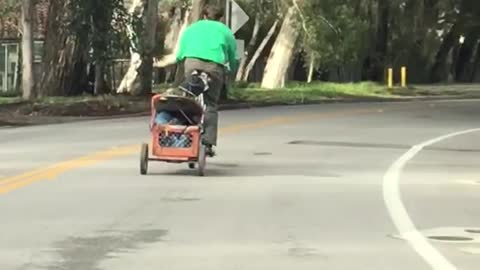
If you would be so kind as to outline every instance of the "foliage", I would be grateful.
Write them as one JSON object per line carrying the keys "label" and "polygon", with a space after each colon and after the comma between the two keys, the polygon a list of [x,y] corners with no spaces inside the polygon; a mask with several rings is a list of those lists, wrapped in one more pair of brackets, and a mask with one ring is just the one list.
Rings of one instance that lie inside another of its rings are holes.
{"label": "foliage", "polygon": [[353,0],[331,0],[313,1],[306,2],[302,11],[304,15],[307,32],[303,34],[303,41],[309,59],[313,59],[317,62],[317,66],[324,67],[342,65],[347,65],[359,61],[366,50],[368,24],[365,19],[355,15]]}
{"label": "foliage", "polygon": [[0,91],[0,98],[14,98],[22,96],[20,95],[22,94],[18,91],[14,90],[9,90],[11,91]]}
{"label": "foliage", "polygon": [[70,31],[74,34],[82,33],[87,36],[89,47],[94,48],[105,48],[106,50],[98,53],[95,58],[106,59],[114,56],[125,55],[128,51],[128,40],[126,36],[126,29],[128,21],[131,19],[125,7],[123,0],[104,0],[100,1],[94,0],[72,0],[70,9],[75,10],[73,18],[72,16],[67,23]]}
{"label": "foliage", "polygon": [[7,36],[11,35],[16,36],[20,33],[18,24],[19,22],[19,18],[18,14],[20,13],[21,9],[21,1],[11,0],[0,0],[0,39],[3,36]]}
{"label": "foliage", "polygon": [[[274,21],[283,17],[287,9],[297,2],[299,9],[298,21],[302,27],[302,37],[296,48],[296,53],[301,55],[301,61],[294,65],[295,73],[300,73],[314,60],[315,68],[327,74],[334,70],[358,68],[364,80],[383,80],[382,75],[376,76],[371,73],[383,72],[384,67],[406,65],[409,69],[409,80],[416,82],[434,82],[430,73],[438,72],[437,78],[458,77],[455,73],[467,73],[463,76],[471,81],[480,79],[480,1],[475,0],[236,0],[250,16],[250,22],[235,35],[247,44],[252,35],[254,18],[259,15],[261,24],[256,46],[262,41]],[[68,10],[72,11],[73,16],[69,16],[62,25],[68,27],[71,36],[81,40],[82,48],[87,48],[85,54],[90,53],[88,61],[93,62],[97,60],[104,61],[114,57],[128,58],[129,49],[142,54],[144,43],[139,41],[142,37],[134,34],[144,33],[142,14],[130,16],[123,0],[69,0]],[[183,15],[187,6],[192,4],[192,0],[159,0],[160,11],[155,54],[160,57],[162,52],[162,46],[174,7],[181,7]],[[16,0],[0,0],[0,37],[5,31],[14,32],[17,37],[21,1]],[[465,36],[467,44],[460,44],[458,40],[460,36]],[[269,55],[270,46],[266,46],[262,56]],[[208,0],[212,3],[224,3],[224,0]],[[328,74],[326,80],[333,80]]]}
{"label": "foliage", "polygon": [[230,97],[233,101],[242,102],[266,104],[270,103],[293,104],[301,104],[335,98],[346,98],[350,97],[361,98],[378,97],[378,98],[391,96],[386,88],[374,83],[366,82],[356,84],[350,83],[346,84],[330,83],[316,83],[310,84],[290,82],[284,89],[277,89],[274,91],[260,89],[258,85],[252,84],[247,88],[237,88],[230,92]]}
{"label": "foliage", "polygon": [[1,97],[0,95],[0,105],[10,104],[13,103],[19,102],[23,99],[16,97]]}

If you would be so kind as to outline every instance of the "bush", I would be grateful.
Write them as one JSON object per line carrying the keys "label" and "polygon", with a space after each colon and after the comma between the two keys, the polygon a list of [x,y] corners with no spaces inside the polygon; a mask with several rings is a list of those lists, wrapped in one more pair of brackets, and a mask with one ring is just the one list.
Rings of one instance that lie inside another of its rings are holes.
{"label": "bush", "polygon": [[5,92],[0,92],[0,97],[20,97],[21,95],[22,94],[18,91],[7,91]]}

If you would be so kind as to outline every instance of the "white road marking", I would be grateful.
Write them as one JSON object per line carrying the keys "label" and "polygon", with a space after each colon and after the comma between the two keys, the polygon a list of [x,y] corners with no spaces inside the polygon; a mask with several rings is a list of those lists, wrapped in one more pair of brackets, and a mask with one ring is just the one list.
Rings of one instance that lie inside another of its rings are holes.
{"label": "white road marking", "polygon": [[460,184],[469,185],[480,185],[480,181],[478,180],[457,180],[456,182]]}
{"label": "white road marking", "polygon": [[403,169],[407,163],[426,147],[430,146],[450,138],[474,132],[480,132],[480,128],[451,133],[414,146],[397,160],[395,163],[393,163],[386,173],[383,180],[383,194],[385,203],[392,220],[397,229],[400,234],[419,255],[435,270],[456,270],[457,268],[434,247],[429,242],[416,228],[407,211],[402,201],[399,189],[399,180]]}

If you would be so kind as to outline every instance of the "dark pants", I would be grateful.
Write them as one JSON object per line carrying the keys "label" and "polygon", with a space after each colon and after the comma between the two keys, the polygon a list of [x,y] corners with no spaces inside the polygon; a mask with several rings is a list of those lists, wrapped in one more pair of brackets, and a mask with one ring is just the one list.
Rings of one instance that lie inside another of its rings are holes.
{"label": "dark pants", "polygon": [[185,72],[185,76],[189,76],[194,70],[198,70],[206,72],[210,76],[211,80],[208,91],[204,95],[204,99],[206,107],[205,121],[204,125],[205,131],[205,135],[204,139],[205,143],[217,146],[218,120],[218,104],[220,97],[221,91],[223,87],[225,78],[225,68],[221,65],[211,62],[203,61],[199,59],[191,58],[187,58],[184,64]]}

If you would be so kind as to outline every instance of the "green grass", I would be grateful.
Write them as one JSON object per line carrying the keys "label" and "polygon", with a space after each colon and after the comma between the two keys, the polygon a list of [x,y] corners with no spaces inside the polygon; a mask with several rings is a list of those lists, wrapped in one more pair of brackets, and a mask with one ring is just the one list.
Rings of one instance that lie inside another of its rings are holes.
{"label": "green grass", "polygon": [[21,98],[17,97],[0,97],[0,105],[4,104],[8,104],[17,102],[21,101]]}
{"label": "green grass", "polygon": [[89,102],[96,101],[109,100],[113,98],[113,96],[90,96],[84,95],[86,96],[79,96],[63,97],[57,96],[59,97],[44,97],[35,101],[38,103],[47,104],[65,104],[67,105],[76,103]]}
{"label": "green grass", "polygon": [[235,101],[253,103],[272,103],[295,104],[299,104],[336,98],[347,97],[387,97],[391,95],[385,87],[371,82],[353,83],[311,83],[313,84],[289,82],[285,88],[270,90],[261,89],[258,84],[249,84],[245,86],[247,88],[236,88],[230,93],[230,98]]}
{"label": "green grass", "polygon": [[19,92],[15,91],[8,91],[6,92],[0,92],[0,105],[3,104],[7,104],[21,101],[20,94]]}
{"label": "green grass", "polygon": [[[309,84],[302,82],[288,82],[285,88],[269,90],[261,89],[259,83],[241,83],[235,84],[229,94],[229,99],[234,102],[261,103],[301,104],[311,102],[343,97],[387,97],[392,95],[384,86],[372,82],[352,83],[337,83],[317,82]],[[126,96],[96,96],[84,95],[86,96],[66,97],[46,97],[35,101],[36,104],[47,105],[67,105],[92,102],[99,102],[116,106],[121,106],[130,102],[133,98]],[[18,97],[4,97],[0,96],[0,104],[11,103],[22,100]],[[155,93],[161,92],[169,87],[169,85],[158,85],[153,88]]]}

